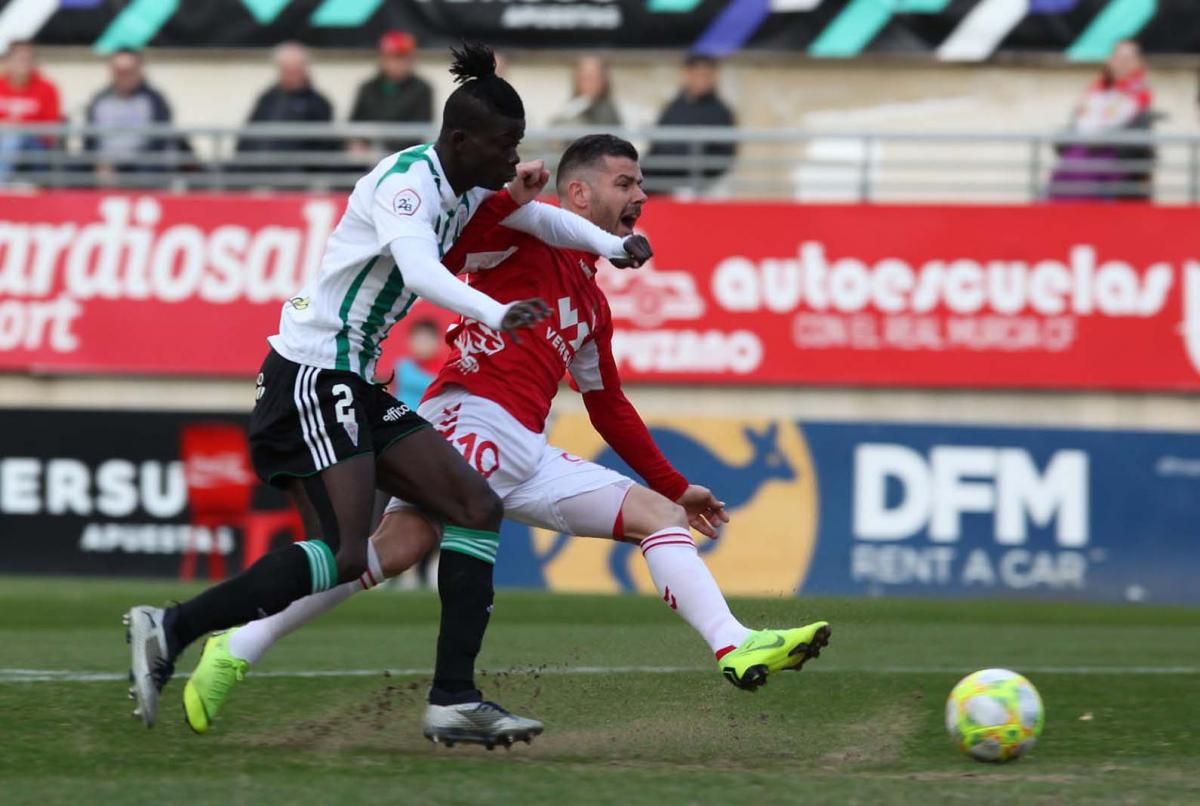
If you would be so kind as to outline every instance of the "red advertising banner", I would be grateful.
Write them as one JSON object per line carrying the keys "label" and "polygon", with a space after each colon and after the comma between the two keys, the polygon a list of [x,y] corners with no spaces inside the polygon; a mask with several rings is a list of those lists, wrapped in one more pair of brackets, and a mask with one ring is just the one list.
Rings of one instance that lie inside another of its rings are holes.
{"label": "red advertising banner", "polygon": [[343,201],[334,197],[220,195],[114,194],[90,192],[49,192],[30,196],[3,195],[0,204],[0,367],[55,371],[244,375],[255,373],[278,322],[281,301],[296,294],[306,273],[316,268],[326,239],[341,213]]}
{"label": "red advertising banner", "polygon": [[657,256],[649,272],[601,272],[619,326],[613,349],[628,377],[640,379],[740,383],[1158,390],[1200,389],[1200,209],[1108,204],[995,207],[951,206],[814,206],[787,204],[677,204],[651,201],[641,221]]}
{"label": "red advertising banner", "polygon": [[[859,206],[651,201],[641,221],[657,252],[652,265],[637,272],[601,271],[619,328],[613,346],[629,381],[674,382],[1185,390],[1200,386],[1200,209],[1104,204],[1007,207]],[[245,375],[256,371],[284,300],[296,294],[315,267],[344,202],[342,196],[74,193],[0,194],[0,370]]]}

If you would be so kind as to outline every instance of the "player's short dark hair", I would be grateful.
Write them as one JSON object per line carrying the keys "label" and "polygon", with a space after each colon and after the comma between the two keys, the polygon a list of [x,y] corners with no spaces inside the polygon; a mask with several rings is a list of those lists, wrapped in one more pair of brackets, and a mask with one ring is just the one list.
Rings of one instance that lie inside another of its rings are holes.
{"label": "player's short dark hair", "polygon": [[492,49],[480,43],[463,43],[462,48],[451,48],[453,60],[450,70],[458,86],[447,99],[443,111],[443,131],[456,129],[467,130],[478,128],[485,118],[496,115],[517,120],[524,120],[525,112],[520,96],[508,82],[496,74],[496,58]]}
{"label": "player's short dark hair", "polygon": [[713,68],[715,69],[719,64],[717,58],[709,54],[702,52],[694,51],[687,54],[683,63],[684,67],[704,66]]}
{"label": "player's short dark hair", "polygon": [[431,332],[434,336],[440,336],[441,329],[435,320],[428,318],[421,318],[414,321],[411,326],[410,333],[414,333],[422,330]]}
{"label": "player's short dark hair", "polygon": [[557,167],[556,186],[561,190],[565,184],[577,170],[594,166],[605,157],[623,157],[637,162],[640,156],[634,145],[628,141],[610,134],[590,134],[581,137],[572,142],[563,154]]}
{"label": "player's short dark hair", "polygon": [[144,60],[144,54],[142,50],[129,47],[121,47],[110,53],[110,59],[119,55],[128,55],[134,57],[138,63],[142,63]]}

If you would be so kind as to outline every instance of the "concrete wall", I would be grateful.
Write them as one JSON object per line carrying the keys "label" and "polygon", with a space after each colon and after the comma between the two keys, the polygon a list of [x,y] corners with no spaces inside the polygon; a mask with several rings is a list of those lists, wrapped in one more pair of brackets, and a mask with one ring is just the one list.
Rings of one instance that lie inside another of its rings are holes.
{"label": "concrete wall", "polygon": [[[656,387],[629,388],[630,399],[645,413],[681,416],[746,416],[768,418],[791,417],[815,420],[910,422],[1179,430],[1200,431],[1200,403],[1192,395],[1046,393],[793,388],[785,389]],[[43,408],[159,409],[249,412],[253,402],[253,379],[212,381],[206,380],[81,378],[37,378],[0,374],[0,407]],[[583,411],[579,396],[565,388],[556,400],[555,412]]]}

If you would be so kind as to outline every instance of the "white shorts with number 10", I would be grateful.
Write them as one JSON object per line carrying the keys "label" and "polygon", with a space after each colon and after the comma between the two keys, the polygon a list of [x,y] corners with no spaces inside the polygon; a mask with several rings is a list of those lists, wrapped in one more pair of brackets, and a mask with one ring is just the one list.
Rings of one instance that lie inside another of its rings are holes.
{"label": "white shorts with number 10", "polygon": [[[460,387],[453,387],[421,404],[417,412],[432,424],[486,480],[503,502],[505,517],[532,526],[580,536],[610,537],[626,493],[635,482],[622,474],[549,445],[544,433],[531,432],[494,401],[472,395]],[[410,506],[393,497],[386,511],[393,512]],[[596,493],[563,506],[563,502],[590,493]]]}

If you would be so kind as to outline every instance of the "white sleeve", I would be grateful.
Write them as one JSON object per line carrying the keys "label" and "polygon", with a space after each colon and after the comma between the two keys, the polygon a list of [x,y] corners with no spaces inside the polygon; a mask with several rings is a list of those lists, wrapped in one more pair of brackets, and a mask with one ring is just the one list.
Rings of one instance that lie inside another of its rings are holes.
{"label": "white sleeve", "polygon": [[531,201],[503,220],[503,225],[531,235],[553,246],[586,251],[606,258],[625,257],[623,239],[605,231],[581,216],[542,202]]}
{"label": "white sleeve", "polygon": [[423,238],[435,246],[437,242],[434,225],[441,201],[439,192],[425,166],[417,165],[402,173],[390,174],[380,181],[374,191],[371,206],[371,218],[376,232],[379,248],[383,248],[396,238]]}
{"label": "white sleeve", "polygon": [[418,236],[405,236],[390,240],[390,248],[406,288],[423,298],[441,307],[468,318],[476,320],[495,330],[500,330],[502,321],[511,305],[502,304],[454,277],[439,259],[437,247],[433,240]]}

